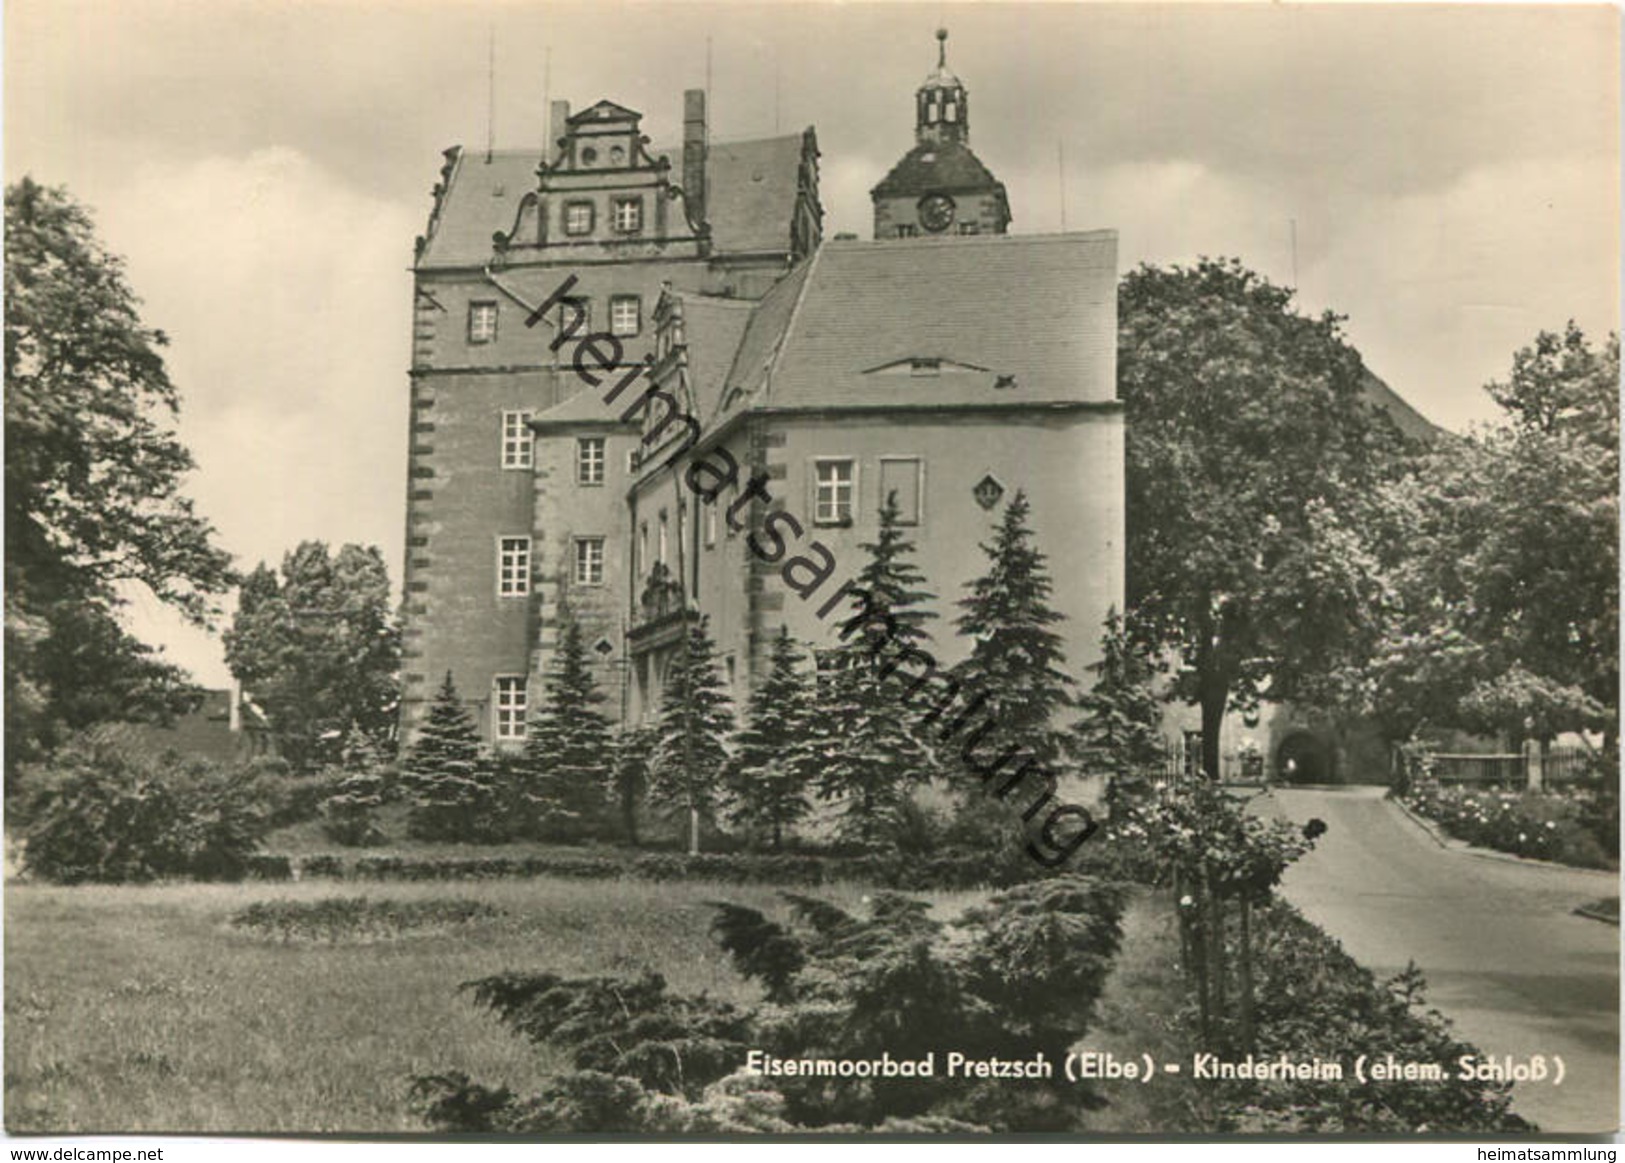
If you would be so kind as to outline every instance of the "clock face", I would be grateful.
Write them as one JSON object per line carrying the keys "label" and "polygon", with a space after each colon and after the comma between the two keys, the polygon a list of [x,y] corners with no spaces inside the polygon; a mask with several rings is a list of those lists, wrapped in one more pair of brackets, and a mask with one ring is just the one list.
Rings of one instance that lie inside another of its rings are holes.
{"label": "clock face", "polygon": [[952,198],[941,194],[933,194],[921,199],[918,207],[921,224],[928,231],[935,233],[944,231],[953,223],[955,211],[955,204]]}

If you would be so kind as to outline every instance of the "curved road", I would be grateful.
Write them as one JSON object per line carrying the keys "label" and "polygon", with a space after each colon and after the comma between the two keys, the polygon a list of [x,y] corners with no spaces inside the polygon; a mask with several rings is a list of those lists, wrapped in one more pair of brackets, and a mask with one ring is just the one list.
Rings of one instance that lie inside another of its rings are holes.
{"label": "curved road", "polygon": [[1373,787],[1277,788],[1272,797],[1281,814],[1298,823],[1318,816],[1330,826],[1314,851],[1290,868],[1282,886],[1287,898],[1379,977],[1391,976],[1413,959],[1427,975],[1429,1003],[1453,1020],[1459,1033],[1486,1055],[1562,1055],[1568,1070],[1563,1084],[1520,1082],[1514,1089],[1514,1109],[1548,1133],[1609,1132],[1619,1127],[1619,928],[1571,914],[1576,906],[1619,892],[1618,875],[1476,856],[1459,848],[1445,848]]}

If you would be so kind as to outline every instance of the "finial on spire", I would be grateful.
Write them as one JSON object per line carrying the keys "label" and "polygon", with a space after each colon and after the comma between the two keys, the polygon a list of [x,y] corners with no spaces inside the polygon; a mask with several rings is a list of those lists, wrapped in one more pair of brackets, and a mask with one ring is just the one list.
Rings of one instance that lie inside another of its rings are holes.
{"label": "finial on spire", "polygon": [[946,41],[948,37],[948,30],[944,27],[939,27],[936,31],[936,37],[939,42],[939,69],[945,68]]}

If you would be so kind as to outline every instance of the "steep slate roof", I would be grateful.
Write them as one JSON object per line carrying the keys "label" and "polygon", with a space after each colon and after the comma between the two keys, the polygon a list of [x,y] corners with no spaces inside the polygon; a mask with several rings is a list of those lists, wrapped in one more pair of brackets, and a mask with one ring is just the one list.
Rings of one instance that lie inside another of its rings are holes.
{"label": "steep slate roof", "polygon": [[1414,440],[1431,441],[1438,437],[1443,431],[1424,417],[1382,380],[1367,369],[1362,380],[1362,390],[1368,402],[1386,411],[1402,434]]}
{"label": "steep slate roof", "polygon": [[922,142],[909,151],[872,191],[872,196],[882,197],[898,194],[918,193],[928,189],[947,192],[1003,186],[965,144],[955,141],[943,142]]}
{"label": "steep slate roof", "polygon": [[438,215],[418,266],[480,266],[493,255],[492,235],[512,228],[520,199],[537,186],[536,169],[540,158],[537,151],[496,151],[487,165],[484,152],[462,151],[449,178],[449,188],[443,193]]}
{"label": "steep slate roof", "polygon": [[[729,378],[728,389],[741,388],[751,407],[881,407],[1114,401],[1115,391],[1116,233],[1100,231],[1088,233],[829,243],[760,302]],[[912,359],[942,360],[938,375],[910,375]],[[994,388],[1001,376],[1014,376],[1012,388]]]}
{"label": "steep slate roof", "polygon": [[[709,144],[707,172],[708,218],[712,224],[714,246],[718,252],[789,251],[796,201],[802,145],[802,133],[766,139]],[[512,228],[521,198],[538,187],[536,171],[542,155],[536,150],[495,150],[488,164],[484,151],[462,150],[455,163],[419,263],[419,267],[480,266],[492,256],[492,234]],[[680,181],[681,148],[650,147],[650,157],[668,156]]]}
{"label": "steep slate roof", "polygon": [[[767,139],[731,142],[712,142],[708,147],[706,195],[706,218],[711,223],[714,248],[723,253],[762,251],[788,252],[791,245],[791,229],[796,206],[803,137],[799,133]],[[672,156],[674,167],[680,163],[680,153]]]}
{"label": "steep slate roof", "polygon": [[690,413],[704,426],[719,408],[724,383],[753,313],[754,302],[693,294],[678,295],[683,305],[683,325],[687,342],[688,382],[694,397]]}

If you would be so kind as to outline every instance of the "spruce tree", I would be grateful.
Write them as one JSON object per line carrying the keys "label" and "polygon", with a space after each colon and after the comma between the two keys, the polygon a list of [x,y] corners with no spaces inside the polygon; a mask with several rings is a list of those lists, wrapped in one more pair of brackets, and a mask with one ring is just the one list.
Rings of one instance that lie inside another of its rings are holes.
{"label": "spruce tree", "polygon": [[903,698],[912,671],[898,660],[899,652],[922,646],[931,639],[923,624],[937,616],[923,605],[935,597],[923,588],[926,580],[911,559],[914,547],[901,524],[895,493],[890,493],[879,512],[879,529],[875,541],[860,544],[868,556],[854,583],[866,594],[867,607],[843,628],[844,644],[829,656],[820,682],[812,742],[820,766],[819,795],[842,805],[838,834],[845,841],[870,847],[894,842],[913,788],[930,780],[937,771],[935,760]]}
{"label": "spruce tree", "polygon": [[785,625],[772,642],[768,674],[751,696],[747,716],[749,724],[735,735],[727,781],[732,821],[749,829],[769,834],[774,850],[781,848],[784,834],[812,810],[806,793],[818,767],[809,739],[812,700],[806,676],[801,672],[802,656]]}
{"label": "spruce tree", "polygon": [[457,692],[449,670],[402,768],[410,796],[408,832],[416,838],[467,842],[505,838],[504,822],[496,784],[495,766],[486,752]]}
{"label": "spruce tree", "polygon": [[701,819],[715,820],[728,755],[725,742],[734,727],[729,698],[717,672],[715,647],[709,635],[707,618],[702,615],[690,624],[683,647],[667,678],[656,728],[656,739],[650,766],[650,798],[661,807],[687,812],[690,852],[698,852]]}
{"label": "spruce tree", "polygon": [[527,832],[537,836],[577,835],[598,825],[606,811],[613,766],[610,719],[597,709],[605,700],[588,667],[585,647],[578,622],[568,621],[548,673],[545,697],[529,725],[521,769],[521,822]]}
{"label": "spruce tree", "polygon": [[1088,668],[1097,678],[1090,690],[1077,701],[1083,716],[1074,726],[1078,754],[1087,770],[1109,772],[1108,803],[1114,806],[1121,797],[1141,786],[1163,757],[1164,748],[1160,730],[1160,703],[1152,685],[1154,669],[1142,648],[1132,639],[1114,605],[1109,611],[1101,641],[1102,657]]}
{"label": "spruce tree", "polygon": [[376,822],[376,812],[383,802],[385,787],[382,762],[373,742],[353,719],[340,747],[341,762],[337,770],[329,769],[338,780],[333,794],[321,803],[322,830],[332,841],[351,846],[368,846],[382,843],[388,838]]}
{"label": "spruce tree", "polygon": [[1066,671],[1062,637],[1052,628],[1065,617],[1049,605],[1053,586],[1046,567],[1046,557],[1038,548],[1028,522],[1030,503],[1019,489],[1007,506],[991,541],[980,546],[990,561],[987,573],[968,584],[969,594],[957,603],[963,612],[954,622],[960,634],[974,642],[969,656],[954,671],[968,701],[985,696],[983,706],[999,740],[1018,744],[1041,765],[1053,770],[1070,749],[1066,734],[1054,725],[1059,712],[1072,704],[1074,681]]}

